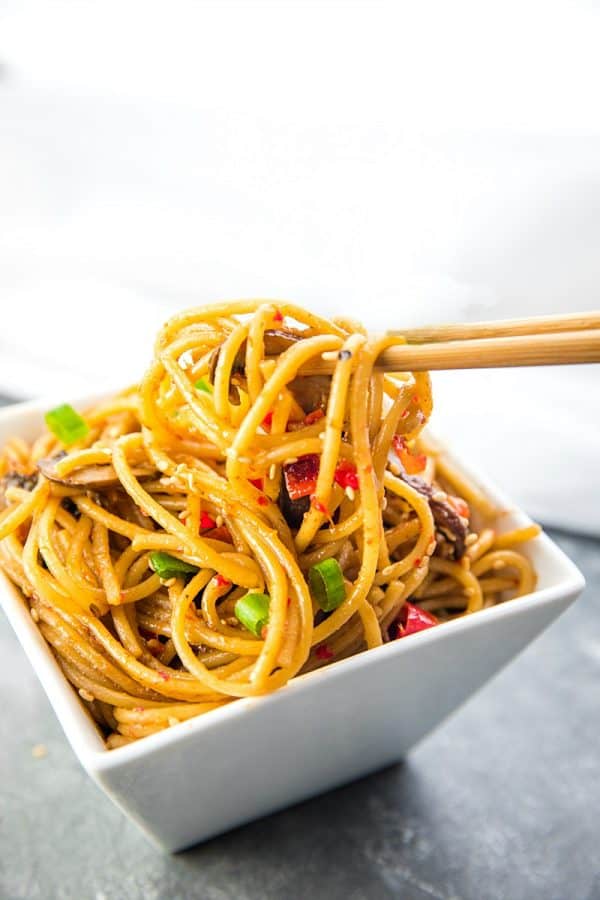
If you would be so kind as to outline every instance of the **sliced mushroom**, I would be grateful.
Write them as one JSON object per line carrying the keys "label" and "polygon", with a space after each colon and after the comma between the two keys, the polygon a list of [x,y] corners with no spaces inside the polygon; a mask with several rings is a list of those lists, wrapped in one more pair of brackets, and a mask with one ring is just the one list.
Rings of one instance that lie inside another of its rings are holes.
{"label": "sliced mushroom", "polygon": [[308,375],[306,376],[300,376],[294,379],[288,384],[288,388],[296,401],[305,413],[310,413],[317,409],[326,410],[331,387],[331,377],[326,375]]}
{"label": "sliced mushroom", "polygon": [[302,330],[288,328],[277,330],[267,330],[264,334],[264,340],[265,354],[268,356],[278,356],[284,352],[296,343],[304,339],[306,335]]}
{"label": "sliced mushroom", "polygon": [[[302,331],[293,329],[281,329],[279,330],[268,330],[264,332],[264,347],[266,356],[278,356],[305,337]],[[232,375],[245,375],[245,358],[247,342],[243,341],[237,353],[232,369]],[[211,356],[209,366],[209,379],[213,384],[221,347],[216,347]]]}
{"label": "sliced mushroom", "polygon": [[400,475],[402,480],[419,493],[427,498],[436,525],[440,532],[447,538],[453,549],[453,559],[460,559],[465,553],[465,542],[468,532],[467,526],[449,502],[445,500],[434,499],[436,489],[419,477],[404,473]]}
{"label": "sliced mushroom", "polygon": [[[37,464],[40,471],[48,480],[69,487],[78,487],[101,490],[116,486],[120,484],[116,471],[110,463],[105,464],[85,466],[74,470],[63,476],[56,474],[56,465],[64,455],[40,459]],[[156,476],[155,470],[138,467],[131,470],[136,477],[142,479],[148,479]]]}
{"label": "sliced mushroom", "polygon": [[[300,376],[294,379],[289,383],[288,387],[296,401],[306,414],[318,409],[326,410],[331,384],[331,377],[327,375],[314,375],[312,376]],[[270,357],[277,357],[306,336],[303,331],[294,329],[266,330],[264,336],[265,356]],[[230,399],[235,405],[239,404],[239,397],[238,386],[245,376],[245,366],[246,340],[241,345],[236,356],[232,369],[230,387]],[[213,352],[210,359],[208,376],[210,381],[214,382],[220,351],[217,347]]]}
{"label": "sliced mushroom", "polygon": [[0,510],[4,508],[8,505],[5,496],[6,490],[11,487],[16,487],[28,491],[32,491],[36,485],[38,478],[37,473],[27,475],[16,472],[8,472],[0,481]]}

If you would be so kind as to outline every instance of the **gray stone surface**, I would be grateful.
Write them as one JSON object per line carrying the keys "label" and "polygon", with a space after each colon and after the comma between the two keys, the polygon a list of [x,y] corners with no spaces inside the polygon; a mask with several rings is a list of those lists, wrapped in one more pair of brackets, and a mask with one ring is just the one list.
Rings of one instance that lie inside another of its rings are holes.
{"label": "gray stone surface", "polygon": [[[6,620],[0,616],[0,643],[3,677],[0,759],[0,897],[4,900],[171,900],[194,897],[209,900],[270,900],[324,898],[351,900],[458,898],[473,900],[600,900],[600,544],[593,540],[554,535],[587,576],[589,586],[580,601],[493,682],[415,750],[404,763],[223,836],[177,856],[162,855],[105,799],[81,770]],[[399,684],[397,706],[389,715],[399,715],[410,697]],[[31,749],[40,742],[49,749],[46,758],[33,758]]]}

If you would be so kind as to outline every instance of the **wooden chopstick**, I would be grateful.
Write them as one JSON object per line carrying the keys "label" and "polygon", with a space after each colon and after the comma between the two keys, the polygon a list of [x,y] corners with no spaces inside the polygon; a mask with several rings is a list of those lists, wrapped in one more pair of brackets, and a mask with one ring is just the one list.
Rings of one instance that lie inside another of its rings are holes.
{"label": "wooden chopstick", "polygon": [[494,338],[523,335],[531,335],[596,329],[600,328],[600,312],[570,314],[472,323],[442,324],[402,330],[393,330],[388,333],[403,336],[409,344],[459,340],[467,340],[479,338]]}
{"label": "wooden chopstick", "polygon": [[[502,329],[517,327],[522,330],[528,320],[517,320],[519,324],[511,323],[489,323],[489,328],[496,325],[504,336],[477,337],[472,339],[441,341],[393,346],[387,349],[377,358],[376,369],[385,372],[397,372],[460,369],[471,369],[576,364],[600,362],[600,327],[581,330],[552,331],[550,320],[543,320],[548,324],[544,334],[521,333],[506,336]],[[301,374],[327,374],[333,371],[335,364],[335,354],[324,354],[323,358],[313,360],[301,369]],[[600,320],[600,316],[590,315],[587,319],[588,323]],[[584,317],[569,317],[570,324],[580,321]],[[473,326],[449,326],[453,328],[469,328]]]}
{"label": "wooden chopstick", "polygon": [[377,368],[386,371],[411,371],[556,365],[600,362],[600,329],[582,331],[454,341],[393,347],[381,354],[377,361]]}

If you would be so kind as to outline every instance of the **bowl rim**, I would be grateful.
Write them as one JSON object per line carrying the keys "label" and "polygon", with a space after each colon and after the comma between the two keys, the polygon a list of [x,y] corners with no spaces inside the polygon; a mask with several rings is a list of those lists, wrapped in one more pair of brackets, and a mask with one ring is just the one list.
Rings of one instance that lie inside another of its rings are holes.
{"label": "bowl rim", "polygon": [[[585,579],[577,567],[544,531],[530,542],[550,554],[560,570],[555,583],[513,600],[443,624],[443,628],[430,629],[411,635],[411,642],[395,641],[362,652],[292,679],[282,688],[272,693],[236,700],[207,714],[186,720],[172,727],[111,750],[107,749],[97,728],[82,704],[76,690],[67,680],[33,619],[18,588],[0,571],[0,602],[49,700],[69,742],[84,768],[93,776],[138,761],[183,739],[187,740],[217,727],[230,718],[251,715],[257,706],[278,706],[292,692],[304,692],[319,688],[320,684],[342,678],[351,671],[376,665],[379,660],[407,652],[419,645],[441,641],[457,632],[466,633],[486,623],[526,613],[532,606],[551,605],[568,596],[577,596],[585,586]],[[436,437],[436,443],[459,470],[469,476],[500,507],[502,516],[510,517],[512,527],[530,524],[532,520],[485,475],[462,456],[458,459],[444,441]],[[33,414],[42,415],[55,398],[23,401],[0,409],[0,426],[13,422],[18,435],[20,420]],[[110,395],[105,391],[73,401],[73,405],[84,405]]]}

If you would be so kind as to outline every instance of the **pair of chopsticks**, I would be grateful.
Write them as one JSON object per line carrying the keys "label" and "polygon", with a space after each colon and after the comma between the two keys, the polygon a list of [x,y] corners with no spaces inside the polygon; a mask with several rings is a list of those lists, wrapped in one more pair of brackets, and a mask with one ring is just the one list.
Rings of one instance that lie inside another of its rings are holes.
{"label": "pair of chopsticks", "polygon": [[[587,313],[474,323],[451,324],[388,332],[406,339],[406,344],[389,348],[378,357],[376,368],[381,371],[392,372],[556,365],[600,362],[600,313]],[[310,365],[311,374],[332,372],[333,362],[325,359]]]}

